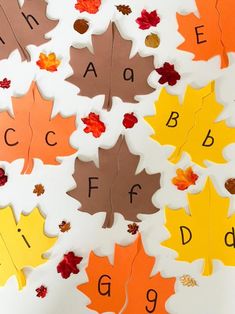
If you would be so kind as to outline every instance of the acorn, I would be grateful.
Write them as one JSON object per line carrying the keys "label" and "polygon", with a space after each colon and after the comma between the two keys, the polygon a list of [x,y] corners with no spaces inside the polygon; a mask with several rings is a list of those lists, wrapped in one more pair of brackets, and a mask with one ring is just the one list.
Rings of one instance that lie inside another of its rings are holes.
{"label": "acorn", "polygon": [[79,19],[74,22],[74,27],[75,31],[76,31],[81,34],[84,34],[89,28],[89,24],[87,20],[83,19]]}
{"label": "acorn", "polygon": [[226,190],[231,194],[235,194],[235,178],[228,178],[230,179],[226,180],[225,185]]}

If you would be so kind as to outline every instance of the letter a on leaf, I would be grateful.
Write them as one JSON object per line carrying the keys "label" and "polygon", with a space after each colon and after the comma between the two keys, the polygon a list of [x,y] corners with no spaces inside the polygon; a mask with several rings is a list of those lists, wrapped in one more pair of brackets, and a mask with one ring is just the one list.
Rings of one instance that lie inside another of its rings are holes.
{"label": "letter a on leaf", "polygon": [[174,290],[175,278],[164,278],[159,274],[151,277],[151,273],[156,259],[145,254],[140,235],[133,244],[126,247],[118,245],[115,246],[114,262],[112,266],[107,257],[98,257],[92,252],[90,255],[87,271],[89,282],[78,286],[78,290],[84,293],[90,298],[91,302],[87,307],[100,313],[109,312],[130,314],[137,313],[167,314],[165,306],[167,299],[174,294]]}
{"label": "letter a on leaf", "polygon": [[97,95],[104,94],[105,96],[104,108],[110,110],[112,105],[112,96],[119,97],[125,102],[129,102],[136,103],[135,95],[143,95],[148,94],[154,91],[148,84],[147,81],[149,75],[154,70],[153,57],[142,57],[138,54],[131,58],[129,57],[130,55],[132,44],[130,40],[126,40],[122,38],[115,24],[110,24],[110,25],[105,33],[101,35],[93,35],[93,54],[87,48],[79,49],[71,48],[71,63],[74,73],[68,80],[70,82],[79,87],[81,96],[93,97]]}
{"label": "letter a on leaf", "polygon": [[216,102],[214,87],[214,81],[207,86],[201,89],[194,89],[188,86],[183,103],[181,105],[177,96],[172,96],[164,89],[155,105],[156,109],[156,115],[152,117],[146,117],[145,119],[152,127],[154,131],[153,139],[164,145],[171,145],[175,147],[173,152],[169,159],[172,163],[177,163],[180,159],[183,153],[187,152],[191,157],[194,162],[205,168],[204,161],[207,160],[219,163],[223,163],[226,161],[222,154],[223,149],[229,144],[234,142],[235,134],[235,129],[227,127],[224,121],[215,122],[222,110],[222,105]]}
{"label": "letter a on leaf", "polygon": [[10,277],[14,275],[18,281],[19,289],[22,289],[26,283],[26,279],[23,270],[24,267],[36,267],[48,261],[41,255],[53,246],[57,239],[58,238],[49,238],[44,233],[44,219],[36,207],[28,216],[21,215],[18,225],[16,222],[11,207],[7,207],[0,210],[0,285],[3,286]]}
{"label": "letter a on leaf", "polygon": [[148,175],[144,170],[138,174],[135,173],[139,162],[139,156],[131,154],[124,139],[120,137],[115,146],[109,150],[105,149],[99,149],[99,168],[92,162],[83,162],[76,158],[75,165],[75,171],[74,178],[78,187],[68,194],[81,202],[82,206],[79,210],[94,214],[98,212],[106,212],[106,218],[103,227],[112,227],[114,220],[114,212],[120,213],[128,220],[135,221],[139,221],[136,216],[141,213],[146,214],[156,213],[159,209],[154,206],[151,200],[154,192],[160,188],[160,174]]}
{"label": "letter a on leaf", "polygon": [[14,118],[7,112],[0,112],[0,159],[11,162],[17,159],[23,158],[25,162],[22,173],[31,173],[33,166],[33,159],[36,158],[40,159],[46,164],[50,164],[55,165],[59,164],[55,157],[71,155],[77,151],[70,146],[69,141],[70,136],[76,128],[75,121],[75,116],[64,118],[58,113],[53,119],[51,116],[53,105],[53,101],[44,99],[41,95],[35,82],[33,82],[27,94],[22,97],[12,97],[12,102],[14,113]]}
{"label": "letter a on leaf", "polygon": [[46,43],[45,34],[52,30],[56,25],[58,23],[47,18],[46,14],[46,10],[47,4],[45,0],[25,0],[21,9],[18,0],[0,0],[0,18],[1,22],[0,39],[0,59],[7,58],[13,50],[18,49],[23,59],[30,60],[29,54],[26,47],[31,44],[36,45],[40,45]]}
{"label": "letter a on leaf", "polygon": [[199,17],[194,13],[184,16],[178,14],[177,17],[179,25],[179,31],[185,39],[185,41],[179,48],[196,54],[194,60],[207,60],[217,55],[221,56],[221,67],[227,67],[229,62],[227,53],[231,52],[235,52],[235,39],[231,30],[235,28],[235,22],[233,17],[233,13],[235,9],[235,4],[233,0],[212,0],[208,1],[200,0],[196,0],[197,7],[199,12]]}
{"label": "letter a on leaf", "polygon": [[172,210],[166,207],[166,226],[172,236],[161,244],[179,252],[177,260],[191,262],[200,259],[204,259],[203,275],[211,275],[213,271],[213,260],[219,260],[227,266],[235,266],[235,215],[228,217],[229,202],[229,198],[223,198],[219,196],[213,186],[213,185],[209,178],[202,193],[196,194],[188,194],[189,207],[190,211],[190,215],[187,214],[183,208],[179,210]]}

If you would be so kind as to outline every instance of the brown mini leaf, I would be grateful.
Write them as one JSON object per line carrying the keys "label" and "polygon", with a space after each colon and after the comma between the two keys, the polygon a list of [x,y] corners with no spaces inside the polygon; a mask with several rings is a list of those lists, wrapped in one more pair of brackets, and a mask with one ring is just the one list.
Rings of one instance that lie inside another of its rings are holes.
{"label": "brown mini leaf", "polygon": [[89,22],[87,20],[83,19],[79,19],[74,22],[74,27],[75,31],[76,31],[81,34],[82,34],[86,33],[89,28]]}
{"label": "brown mini leaf", "polygon": [[68,232],[71,228],[70,222],[62,221],[60,225],[59,226],[61,232],[63,233]]}
{"label": "brown mini leaf", "polygon": [[142,57],[138,54],[131,58],[129,57],[131,52],[132,44],[131,40],[126,40],[122,38],[115,24],[112,23],[104,34],[92,36],[93,49],[94,53],[90,52],[88,48],[79,49],[71,48],[71,58],[70,62],[74,72],[74,74],[67,80],[80,88],[80,95],[83,96],[93,97],[101,94],[105,95],[104,108],[110,110],[112,106],[112,96],[119,97],[125,102],[137,103],[134,96],[149,94],[155,90],[148,85],[147,78],[154,69],[153,56]]}
{"label": "brown mini leaf", "polygon": [[124,15],[130,15],[128,14],[132,13],[132,11],[129,5],[116,5],[117,10],[123,14]]}
{"label": "brown mini leaf", "polygon": [[180,277],[180,282],[181,282],[183,286],[192,287],[198,286],[197,282],[196,281],[196,280],[189,275],[184,275]]}
{"label": "brown mini leaf", "polygon": [[69,195],[78,200],[82,205],[79,210],[94,214],[98,212],[106,212],[106,218],[103,227],[112,227],[114,220],[114,212],[121,213],[127,220],[134,221],[139,221],[136,216],[141,213],[146,214],[152,214],[160,210],[152,204],[152,197],[155,191],[160,188],[160,174],[148,175],[144,170],[136,175],[136,171],[140,157],[136,155],[131,154],[124,139],[120,136],[115,146],[108,150],[99,148],[99,168],[92,162],[83,162],[77,158],[75,162],[75,171],[74,176],[77,186]]}
{"label": "brown mini leaf", "polygon": [[37,196],[39,196],[43,194],[44,194],[45,190],[43,185],[42,184],[38,184],[36,185],[35,186],[35,187],[33,191],[33,193],[37,194]]}
{"label": "brown mini leaf", "polygon": [[133,235],[137,234],[137,233],[139,230],[139,225],[135,223],[131,223],[133,224],[128,224],[128,230],[127,231]]}
{"label": "brown mini leaf", "polygon": [[160,44],[160,38],[158,37],[159,36],[153,33],[150,33],[152,34],[146,36],[145,41],[145,45],[148,47],[153,48],[157,48]]}
{"label": "brown mini leaf", "polygon": [[51,20],[47,18],[46,14],[47,2],[44,0],[24,0],[24,3],[21,9],[17,0],[0,0],[0,19],[1,23],[0,40],[0,59],[7,58],[13,50],[18,49],[23,59],[30,60],[30,56],[26,48],[30,44],[36,45],[38,46],[47,42],[44,35],[56,26],[57,22]]}

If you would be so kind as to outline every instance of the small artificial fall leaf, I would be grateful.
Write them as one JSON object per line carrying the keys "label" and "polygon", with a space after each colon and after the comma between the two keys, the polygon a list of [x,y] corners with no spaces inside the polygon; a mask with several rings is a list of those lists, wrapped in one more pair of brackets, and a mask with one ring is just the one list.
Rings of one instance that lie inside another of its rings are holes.
{"label": "small artificial fall leaf", "polygon": [[0,210],[0,285],[3,286],[10,277],[14,275],[17,279],[20,290],[26,285],[26,278],[23,269],[26,267],[36,267],[48,261],[41,255],[53,246],[57,239],[58,238],[49,238],[44,233],[44,226],[45,220],[36,207],[28,216],[21,215],[19,222],[16,223],[11,207],[7,207]]}
{"label": "small artificial fall leaf", "polygon": [[5,170],[2,168],[0,168],[0,186],[4,186],[7,182],[8,181],[8,177],[5,173]]}
{"label": "small artificial fall leaf", "polygon": [[177,81],[181,79],[181,78],[180,74],[176,71],[174,65],[167,62],[166,61],[162,67],[156,69],[156,71],[161,77],[158,82],[161,84],[163,84],[167,83],[171,86],[172,86],[176,85]]}
{"label": "small artificial fall leaf", "polygon": [[61,61],[58,59],[57,58],[55,53],[51,53],[47,55],[43,53],[40,53],[39,60],[35,63],[40,67],[38,68],[46,70],[50,72],[54,72],[57,71],[59,64],[60,66]]}
{"label": "small artificial fall leaf", "polygon": [[157,34],[151,33],[151,34],[146,36],[145,40],[145,44],[146,46],[151,48],[155,48],[159,47],[160,43],[160,39]]}
{"label": "small artificial fall leaf", "polygon": [[42,196],[40,195],[44,194],[45,190],[43,185],[42,184],[39,184],[35,185],[33,192],[34,193],[38,195],[36,196]]}
{"label": "small artificial fall leaf", "polygon": [[235,8],[233,0],[214,0],[208,1],[200,0],[196,0],[197,8],[197,12],[186,15],[183,16],[178,14],[177,18],[179,26],[179,31],[185,40],[178,48],[195,54],[194,60],[208,60],[213,57],[218,55],[221,59],[221,67],[223,68],[229,66],[229,61],[227,53],[234,52],[235,50],[235,39],[231,31],[235,26],[235,22],[233,18],[233,13]]}
{"label": "small artificial fall leaf", "polygon": [[196,280],[189,275],[184,275],[180,277],[180,282],[181,282],[183,286],[192,287],[198,286],[197,282],[196,281]]}
{"label": "small artificial fall leaf", "polygon": [[1,81],[0,82],[0,88],[5,89],[9,89],[11,85],[11,80],[9,80],[6,78],[5,78]]}
{"label": "small artificial fall leaf", "polygon": [[209,160],[218,163],[223,163],[226,161],[222,154],[224,147],[233,142],[235,137],[235,128],[231,128],[226,125],[225,121],[215,121],[221,113],[222,107],[216,100],[214,81],[205,87],[200,89],[195,89],[189,86],[187,89],[182,105],[180,102],[178,96],[170,95],[164,88],[155,104],[157,112],[154,116],[144,118],[152,127],[154,131],[153,139],[157,141],[162,145],[173,145],[175,148],[169,159],[172,163],[177,163],[180,159],[183,153],[186,152],[191,156],[193,162],[205,168],[204,161]]}
{"label": "small artificial fall leaf", "polygon": [[235,178],[231,178],[227,179],[225,183],[225,187],[228,192],[233,195],[235,194]]}
{"label": "small artificial fall leaf", "polygon": [[126,128],[133,128],[136,123],[138,123],[138,119],[137,118],[134,114],[133,111],[132,113],[128,113],[124,114],[123,125]]}
{"label": "small artificial fall leaf", "polygon": [[45,298],[47,294],[48,290],[47,287],[46,287],[43,285],[42,285],[34,291],[38,292],[37,293],[37,294],[36,296],[40,298]]}
{"label": "small artificial fall leaf", "polygon": [[24,166],[21,174],[31,173],[34,163],[34,158],[41,159],[45,164],[58,165],[59,163],[55,157],[71,155],[77,151],[71,147],[69,143],[69,139],[72,132],[76,130],[76,118],[75,116],[64,118],[59,114],[52,118],[51,116],[53,105],[53,101],[44,99],[39,91],[36,83],[32,82],[30,89],[23,97],[12,97],[12,103],[14,115],[13,117],[7,112],[0,112],[0,159],[10,162],[22,158],[24,159]]}
{"label": "small artificial fall leaf", "polygon": [[61,232],[63,233],[67,232],[71,229],[71,225],[70,222],[62,221],[62,222],[59,226]]}
{"label": "small artificial fall leaf", "polygon": [[165,246],[177,251],[178,252],[178,256],[177,260],[181,261],[190,262],[200,259],[204,259],[203,275],[211,275],[213,272],[213,260],[220,260],[226,266],[235,266],[235,253],[234,249],[235,245],[235,231],[234,227],[235,223],[235,215],[228,216],[229,202],[229,198],[225,198],[218,195],[210,179],[208,179],[203,191],[198,194],[188,194],[189,207],[190,211],[190,216],[186,213],[185,209],[173,210],[166,208],[166,227],[172,236],[161,244]]}
{"label": "small artificial fall leaf", "polygon": [[197,174],[193,172],[192,167],[189,167],[185,170],[179,168],[176,171],[177,176],[172,179],[172,183],[176,186],[178,190],[182,190],[183,191],[187,189],[192,185],[195,185],[198,178],[198,176]]}
{"label": "small artificial fall leaf", "polygon": [[132,46],[132,42],[122,38],[115,24],[111,23],[104,35],[92,35],[93,53],[87,48],[77,49],[72,47],[70,52],[71,56],[70,62],[73,69],[74,73],[67,81],[79,87],[81,96],[93,97],[101,94],[105,95],[104,108],[110,110],[112,106],[112,97],[119,97],[125,102],[138,103],[135,99],[135,95],[143,95],[151,93],[155,90],[149,86],[147,80],[150,73],[154,70],[153,57],[142,57],[137,53],[134,57],[129,58]]}
{"label": "small artificial fall leaf", "polygon": [[160,174],[148,175],[144,170],[136,175],[136,171],[140,157],[136,155],[131,154],[124,139],[121,136],[114,147],[110,149],[99,149],[99,167],[96,166],[94,162],[83,162],[77,158],[75,162],[75,170],[74,177],[77,187],[68,194],[80,202],[82,206],[78,210],[93,214],[100,212],[106,212],[106,218],[103,227],[112,227],[114,220],[114,212],[121,213],[127,220],[138,221],[137,215],[141,213],[146,214],[152,214],[160,210],[152,204],[152,197],[155,191],[160,190]]}
{"label": "small artificial fall leaf", "polygon": [[82,34],[86,33],[89,28],[89,22],[87,20],[83,19],[77,19],[74,23],[74,27],[75,31],[79,32],[78,33]]}
{"label": "small artificial fall leaf", "polygon": [[1,32],[0,43],[1,41],[0,59],[7,58],[13,50],[18,49],[21,55],[22,59],[30,60],[30,56],[26,46],[31,45],[41,45],[49,41],[45,38],[45,34],[52,30],[56,26],[57,22],[48,19],[46,14],[47,2],[43,0],[24,0],[24,5],[20,6],[18,0],[7,1],[9,0],[2,0],[0,10]]}
{"label": "small artificial fall leaf", "polygon": [[81,12],[87,12],[91,14],[96,14],[99,10],[99,8],[101,4],[101,0],[77,0],[77,3],[75,4],[75,8]]}
{"label": "small artificial fall leaf", "polygon": [[128,231],[127,229],[128,233],[129,233],[133,235],[137,234],[139,230],[139,225],[135,223],[131,223],[133,224],[128,224]]}
{"label": "small artificial fall leaf", "polygon": [[112,266],[107,257],[98,257],[92,252],[90,253],[89,262],[87,269],[87,273],[89,281],[86,283],[78,286],[77,289],[85,294],[90,298],[91,302],[87,307],[99,313],[109,312],[130,314],[137,313],[145,313],[147,308],[147,313],[162,314],[167,314],[165,307],[166,300],[174,293],[175,278],[164,278],[159,274],[151,277],[151,273],[156,259],[145,254],[140,235],[134,243],[126,247],[115,244],[114,262]]}
{"label": "small artificial fall leaf", "polygon": [[132,11],[129,5],[116,5],[117,10],[123,14],[124,15],[130,15],[128,14],[132,13]]}
{"label": "small artificial fall leaf", "polygon": [[74,252],[70,251],[69,253],[65,254],[63,260],[58,264],[57,268],[57,272],[61,274],[62,278],[66,279],[70,277],[71,274],[78,274],[79,272],[77,265],[80,264],[83,258],[75,255]]}
{"label": "small artificial fall leaf", "polygon": [[136,19],[136,23],[138,24],[140,29],[145,30],[150,28],[151,27],[156,27],[160,22],[160,18],[158,15],[156,10],[153,11],[149,13],[144,8],[141,13],[141,17],[139,17]]}
{"label": "small artificial fall leaf", "polygon": [[98,138],[105,132],[106,128],[105,124],[101,121],[99,115],[96,114],[92,112],[90,113],[89,113],[88,117],[83,118],[81,119],[83,123],[87,125],[85,129],[84,130],[85,133],[92,133],[92,135],[96,138]]}

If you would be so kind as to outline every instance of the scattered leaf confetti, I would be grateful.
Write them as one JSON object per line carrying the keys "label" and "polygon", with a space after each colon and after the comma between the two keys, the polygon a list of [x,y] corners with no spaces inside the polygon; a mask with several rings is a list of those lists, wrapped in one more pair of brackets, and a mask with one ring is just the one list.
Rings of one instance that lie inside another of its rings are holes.
{"label": "scattered leaf confetti", "polygon": [[85,133],[92,133],[92,134],[95,138],[99,138],[105,131],[106,129],[105,125],[100,119],[99,115],[96,114],[92,112],[90,113],[89,113],[88,117],[83,118],[81,119],[83,123],[87,125],[85,129],[84,130]]}
{"label": "scattered leaf confetti", "polygon": [[137,118],[134,114],[133,111],[132,113],[128,113],[124,114],[123,124],[125,128],[133,128],[136,123],[138,123],[138,119]]}
{"label": "scattered leaf confetti", "polygon": [[45,190],[43,185],[42,184],[39,184],[35,185],[33,192],[34,193],[38,195],[36,196],[42,196],[40,195],[44,194]]}
{"label": "scattered leaf confetti", "polygon": [[181,282],[183,286],[192,287],[198,286],[197,282],[196,281],[196,280],[189,275],[184,275],[180,277],[180,282]]}
{"label": "scattered leaf confetti", "polygon": [[47,55],[43,53],[40,53],[39,59],[36,63],[39,67],[41,69],[46,70],[50,72],[56,72],[61,62],[59,59],[58,60],[55,53],[51,53]]}
{"label": "scattered leaf confetti", "polygon": [[0,82],[0,88],[5,89],[6,89],[10,88],[11,84],[11,80],[9,80],[6,78],[5,78],[1,81]]}
{"label": "scattered leaf confetti", "polygon": [[2,168],[0,168],[0,186],[4,186],[7,182],[8,181],[8,177],[5,173],[5,170]]}
{"label": "scattered leaf confetti", "polygon": [[40,298],[45,298],[47,294],[48,290],[47,287],[46,287],[43,285],[42,285],[34,291],[38,292],[37,293],[37,294],[36,296]]}
{"label": "scattered leaf confetti", "polygon": [[131,223],[133,224],[128,224],[128,230],[127,231],[133,235],[137,234],[139,230],[139,225],[135,223]]}
{"label": "scattered leaf confetti", "polygon": [[124,15],[130,15],[128,14],[132,13],[132,11],[129,5],[116,5],[117,10],[123,14]]}
{"label": "scattered leaf confetti", "polygon": [[193,172],[192,167],[189,167],[185,170],[179,168],[176,171],[177,176],[172,179],[172,183],[176,186],[178,190],[182,190],[183,191],[187,189],[192,185],[195,185],[198,178],[198,176],[197,174]]}
{"label": "scattered leaf confetti", "polygon": [[177,81],[181,79],[181,78],[180,74],[176,71],[174,65],[167,62],[165,62],[163,66],[159,68],[156,69],[156,71],[161,77],[158,82],[161,84],[163,84],[167,83],[171,86],[174,86],[177,82]]}
{"label": "scattered leaf confetti", "polygon": [[87,12],[91,14],[96,14],[99,10],[99,8],[101,4],[101,0],[77,0],[77,3],[75,4],[75,8],[81,12]]}
{"label": "scattered leaf confetti", "polygon": [[235,178],[231,178],[227,179],[225,183],[225,187],[228,192],[233,195],[235,194]]}
{"label": "scattered leaf confetti", "polygon": [[74,252],[70,251],[69,253],[65,254],[63,260],[58,264],[57,268],[57,272],[61,274],[62,278],[66,279],[70,277],[71,274],[78,274],[79,272],[77,265],[80,264],[83,258],[75,255]]}
{"label": "scattered leaf confetti", "polygon": [[60,225],[59,226],[61,232],[63,233],[67,232],[71,229],[71,225],[70,222],[62,221]]}
{"label": "scattered leaf confetti", "polygon": [[157,26],[160,22],[160,17],[158,15],[156,10],[153,11],[149,13],[144,8],[141,13],[141,17],[138,17],[136,20],[137,24],[138,24],[140,29],[144,30],[148,29],[153,26],[153,27]]}

